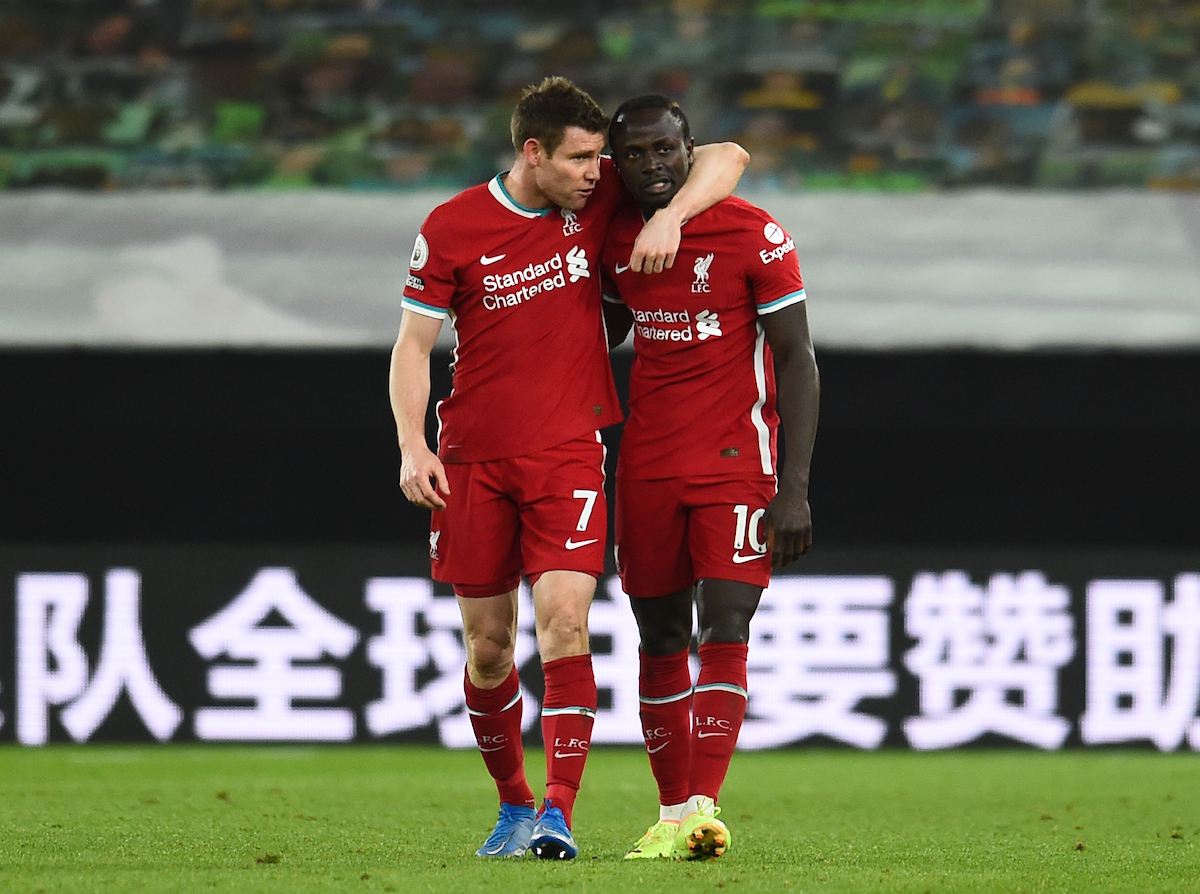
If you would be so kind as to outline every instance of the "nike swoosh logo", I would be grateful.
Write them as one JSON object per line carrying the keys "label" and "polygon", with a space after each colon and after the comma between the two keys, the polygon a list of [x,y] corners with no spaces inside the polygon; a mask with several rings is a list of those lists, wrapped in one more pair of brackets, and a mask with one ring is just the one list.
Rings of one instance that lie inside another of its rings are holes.
{"label": "nike swoosh logo", "polygon": [[584,757],[584,752],[565,752],[555,751],[554,756],[556,759],[560,759],[576,757]]}
{"label": "nike swoosh logo", "polygon": [[653,754],[657,753],[666,747],[671,743],[665,742],[653,748],[647,748],[647,754]]}
{"label": "nike swoosh logo", "polygon": [[736,564],[742,564],[759,559],[763,558],[766,554],[759,554],[743,555],[736,553],[733,556],[733,562]]}
{"label": "nike swoosh logo", "polygon": [[618,264],[619,265],[615,265],[614,272],[619,275],[629,270],[629,265],[622,266]]}
{"label": "nike swoosh logo", "polygon": [[697,734],[697,738],[703,739],[704,738],[720,736],[728,736],[729,734],[725,732],[714,732],[698,731]]}
{"label": "nike swoosh logo", "polygon": [[598,542],[598,538],[576,542],[571,539],[568,539],[565,544],[566,550],[574,550]]}
{"label": "nike swoosh logo", "polygon": [[480,257],[480,263],[485,266],[493,264],[503,260],[506,256],[506,254],[500,254],[491,258],[485,254]]}
{"label": "nike swoosh logo", "polygon": [[[508,842],[505,841],[491,849],[484,851],[484,853],[493,856],[500,854]],[[527,849],[522,848],[520,849],[515,849],[510,852],[510,855],[515,857],[523,855]]]}
{"label": "nike swoosh logo", "polygon": [[501,745],[496,747],[488,748],[481,748],[479,749],[481,753],[488,753],[497,752],[504,749],[505,746]]}

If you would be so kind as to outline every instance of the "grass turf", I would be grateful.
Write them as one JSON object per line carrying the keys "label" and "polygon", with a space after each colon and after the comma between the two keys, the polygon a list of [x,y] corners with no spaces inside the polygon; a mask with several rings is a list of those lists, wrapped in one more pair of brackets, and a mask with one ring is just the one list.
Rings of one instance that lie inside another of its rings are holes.
{"label": "grass turf", "polygon": [[[1200,756],[1139,751],[1057,752],[977,750],[936,753],[797,750],[737,755],[723,791],[722,806],[734,840],[728,854],[717,862],[622,861],[622,855],[656,817],[655,794],[644,753],[635,749],[595,749],[574,818],[581,857],[572,863],[479,860],[472,855],[495,821],[494,790],[477,754],[411,746],[316,747],[106,746],[0,747],[0,891],[45,894],[103,892],[356,892],[577,891],[593,894],[670,891],[964,894],[1002,892],[1194,892],[1200,890],[1200,819],[1194,810],[1200,785]],[[531,778],[541,778],[541,753],[527,754]]]}

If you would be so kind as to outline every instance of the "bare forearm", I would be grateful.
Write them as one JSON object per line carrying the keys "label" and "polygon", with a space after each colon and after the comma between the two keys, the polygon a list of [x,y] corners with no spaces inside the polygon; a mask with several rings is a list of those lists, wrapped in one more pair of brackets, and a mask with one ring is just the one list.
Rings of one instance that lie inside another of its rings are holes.
{"label": "bare forearm", "polygon": [[733,193],[749,160],[749,155],[740,145],[730,142],[701,145],[695,149],[695,159],[687,179],[665,210],[670,212],[682,224]]}
{"label": "bare forearm", "polygon": [[425,431],[425,421],[430,393],[429,357],[411,349],[408,345],[397,343],[392,352],[389,379],[389,393],[391,406],[397,429],[398,444],[402,453],[408,453],[418,445],[428,448]]}
{"label": "bare forearm", "polygon": [[451,493],[443,465],[426,443],[425,422],[430,394],[430,358],[441,324],[441,320],[406,311],[402,317],[399,336],[393,349],[389,374],[389,393],[401,456],[399,482],[401,490],[409,501],[419,507],[440,511],[446,508],[445,497]]}
{"label": "bare forearm", "polygon": [[779,473],[781,490],[786,488],[793,493],[807,497],[811,462],[819,412],[820,385],[819,374],[811,344],[798,346],[786,357],[777,359],[776,370],[779,416],[784,435],[784,461]]}

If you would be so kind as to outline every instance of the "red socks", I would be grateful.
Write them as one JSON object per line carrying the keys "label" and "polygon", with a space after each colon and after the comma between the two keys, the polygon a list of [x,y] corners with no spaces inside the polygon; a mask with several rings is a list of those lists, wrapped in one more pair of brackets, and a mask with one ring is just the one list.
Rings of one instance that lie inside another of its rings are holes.
{"label": "red socks", "polygon": [[500,802],[532,807],[537,803],[524,772],[522,735],[521,731],[522,705],[518,672],[515,666],[504,682],[494,689],[481,689],[465,679],[466,704],[479,749],[489,772],[496,781]]}
{"label": "red socks", "polygon": [[[699,647],[701,671],[693,692],[691,686],[687,651],[660,657],[641,655],[639,685],[640,713],[648,756],[658,786],[661,805],[681,804],[695,794],[717,799],[729,766],[747,707],[747,645],[738,643],[709,643]],[[597,692],[590,654],[554,660],[543,665],[545,689],[541,721],[546,753],[547,779],[546,799],[562,810],[569,827],[589,748],[597,703]],[[519,678],[515,666],[506,680],[493,690],[480,689],[465,679],[466,703],[480,752],[504,803],[533,806],[537,803],[524,773]]]}
{"label": "red socks", "polygon": [[682,804],[689,796],[689,763],[692,693],[688,650],[666,656],[651,656],[640,652],[639,697],[643,734],[652,771],[658,786],[660,805]]}
{"label": "red socks", "polygon": [[739,643],[707,643],[699,647],[701,669],[692,699],[692,730],[689,795],[705,795],[716,800],[730,763],[747,707],[747,645]]}
{"label": "red socks", "polygon": [[545,688],[541,719],[543,738],[546,750],[547,780],[546,799],[562,810],[567,823],[570,828],[573,807],[589,749],[597,704],[597,690],[590,654],[559,659],[543,664]]}

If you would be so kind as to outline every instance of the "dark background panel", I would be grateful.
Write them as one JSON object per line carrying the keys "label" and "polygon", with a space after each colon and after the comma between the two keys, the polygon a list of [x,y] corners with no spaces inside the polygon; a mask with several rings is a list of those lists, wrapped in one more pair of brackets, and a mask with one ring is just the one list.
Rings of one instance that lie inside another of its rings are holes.
{"label": "dark background panel", "polygon": [[[427,518],[404,503],[396,486],[398,455],[387,395],[386,349],[323,351],[11,351],[0,353],[0,539],[9,542],[199,542],[422,543],[427,536]],[[1200,541],[1200,352],[863,352],[821,350],[822,416],[811,474],[816,546],[1187,548]],[[448,354],[434,358],[434,394],[449,390]],[[620,430],[606,431],[612,472]],[[622,389],[631,356],[614,356]]]}

